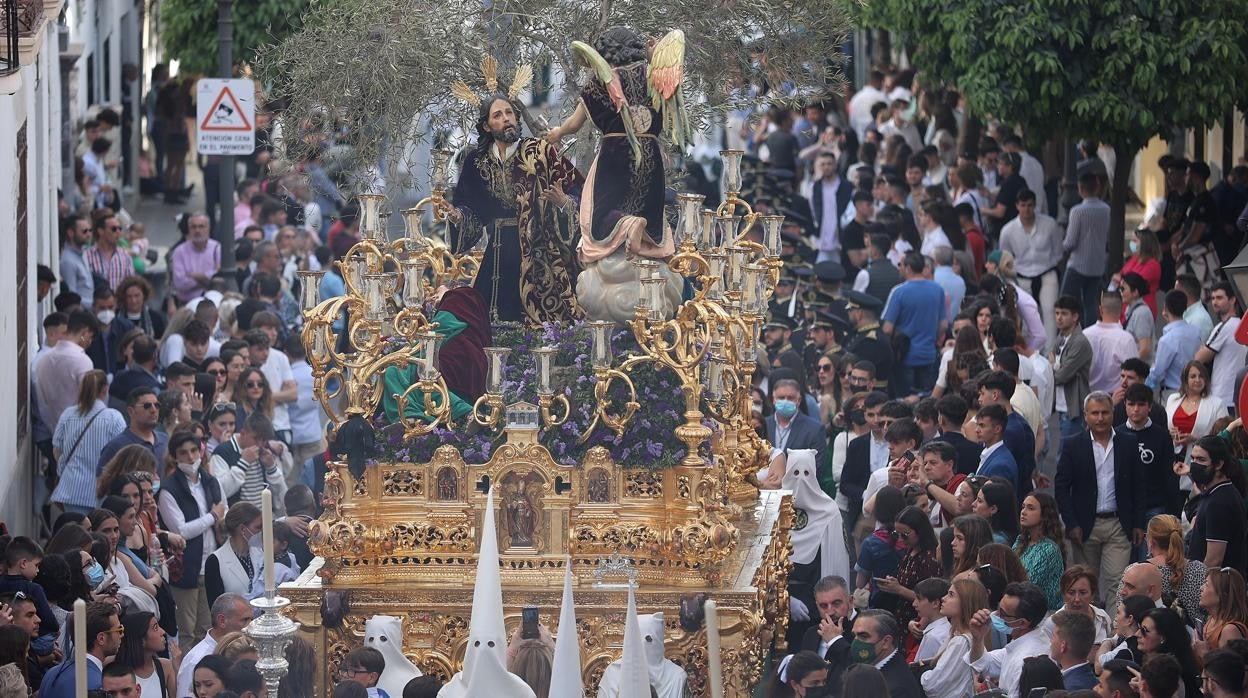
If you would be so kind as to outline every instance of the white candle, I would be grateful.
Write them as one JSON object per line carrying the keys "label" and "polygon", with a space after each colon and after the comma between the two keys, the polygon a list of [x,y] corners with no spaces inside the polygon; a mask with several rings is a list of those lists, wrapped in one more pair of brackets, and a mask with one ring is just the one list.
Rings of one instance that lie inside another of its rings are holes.
{"label": "white candle", "polygon": [[84,599],[76,599],[73,604],[74,628],[74,655],[75,677],[75,698],[87,698],[87,660],[86,605]]}
{"label": "white candle", "polygon": [[275,591],[274,559],[272,491],[266,488],[261,494],[262,502],[263,532],[264,576],[264,589],[266,598],[273,598]]}
{"label": "white candle", "polygon": [[717,607],[715,600],[708,600],[704,605],[707,635],[709,680],[712,698],[723,698],[723,685],[722,662]]}

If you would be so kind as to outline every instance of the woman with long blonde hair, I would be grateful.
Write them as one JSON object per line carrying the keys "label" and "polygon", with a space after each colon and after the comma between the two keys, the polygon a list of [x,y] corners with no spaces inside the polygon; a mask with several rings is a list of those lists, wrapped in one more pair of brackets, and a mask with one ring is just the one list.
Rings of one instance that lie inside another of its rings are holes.
{"label": "woman with long blonde hair", "polygon": [[1162,594],[1174,594],[1187,617],[1196,624],[1204,623],[1207,614],[1200,607],[1200,590],[1207,571],[1203,561],[1187,559],[1185,552],[1183,534],[1180,522],[1174,515],[1161,514],[1151,518],[1147,527],[1148,562],[1159,568],[1163,583]]}
{"label": "woman with long blonde hair", "polygon": [[977,578],[960,578],[953,581],[947,594],[941,602],[941,615],[949,620],[951,627],[949,637],[936,655],[934,667],[922,675],[920,681],[925,694],[930,698],[959,698],[973,694],[972,681],[973,673],[965,663],[965,658],[971,647],[971,619],[977,611],[989,608],[988,591]]}

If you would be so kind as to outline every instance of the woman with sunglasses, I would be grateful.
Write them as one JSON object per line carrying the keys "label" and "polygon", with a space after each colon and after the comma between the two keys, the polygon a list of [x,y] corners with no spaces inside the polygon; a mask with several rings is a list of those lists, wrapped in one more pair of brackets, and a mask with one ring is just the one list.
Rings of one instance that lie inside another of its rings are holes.
{"label": "woman with sunglasses", "polygon": [[829,351],[819,356],[816,367],[816,377],[818,389],[816,395],[819,405],[819,416],[824,426],[830,430],[840,431],[834,423],[834,418],[841,410],[844,399],[850,394],[845,392],[841,379],[846,362],[842,353]]}
{"label": "woman with sunglasses", "polygon": [[228,376],[228,370],[226,365],[220,357],[211,357],[205,360],[204,368],[204,372],[213,376],[215,381],[215,387],[213,401],[218,402],[228,399],[228,395],[223,395],[226,388]]}
{"label": "woman with sunglasses", "polygon": [[1126,659],[1142,665],[1143,655],[1138,648],[1139,627],[1145,615],[1156,607],[1152,599],[1145,595],[1137,594],[1121,599],[1114,618],[1113,635],[1102,641],[1096,652],[1094,667],[1098,674],[1104,663],[1112,659]]}
{"label": "woman with sunglasses", "polygon": [[1186,626],[1176,612],[1168,608],[1154,608],[1145,614],[1139,625],[1137,646],[1146,661],[1153,656],[1169,654],[1179,661],[1183,683],[1185,696],[1193,697],[1200,696],[1199,668]]}
{"label": "woman with sunglasses", "polygon": [[1236,570],[1227,567],[1209,570],[1200,592],[1200,605],[1208,614],[1208,619],[1202,628],[1201,639],[1194,645],[1198,655],[1202,656],[1207,652],[1223,648],[1232,640],[1248,639],[1248,602],[1246,598],[1244,577]]}
{"label": "woman with sunglasses", "polygon": [[171,698],[176,686],[176,673],[172,662],[159,656],[168,646],[166,633],[152,613],[141,611],[130,611],[120,619],[125,629],[115,661],[122,663],[132,669],[142,697]]}
{"label": "woman with sunglasses", "polygon": [[893,527],[897,540],[904,549],[895,576],[888,576],[877,582],[880,590],[896,595],[896,606],[885,609],[892,611],[898,622],[904,627],[918,616],[913,606],[916,595],[913,588],[922,580],[941,575],[941,567],[936,556],[938,541],[928,516],[916,506],[907,506],[897,516]]}
{"label": "woman with sunglasses", "polygon": [[271,388],[263,372],[257,368],[247,368],[242,371],[234,388],[231,400],[237,405],[236,421],[240,423],[245,421],[248,415],[258,412],[272,421],[274,414],[274,405]]}

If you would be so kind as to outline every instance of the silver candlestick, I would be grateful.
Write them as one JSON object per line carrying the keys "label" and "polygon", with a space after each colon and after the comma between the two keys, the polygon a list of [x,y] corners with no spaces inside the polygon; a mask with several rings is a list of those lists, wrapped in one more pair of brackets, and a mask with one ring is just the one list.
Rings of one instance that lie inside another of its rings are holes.
{"label": "silver candlestick", "polygon": [[289,600],[283,597],[273,595],[260,597],[251,601],[251,606],[262,613],[248,624],[244,631],[258,650],[259,658],[255,666],[265,681],[267,698],[277,698],[280,680],[288,672],[288,662],[285,656],[286,649],[292,640],[297,629],[297,624],[282,614],[282,610],[290,604]]}

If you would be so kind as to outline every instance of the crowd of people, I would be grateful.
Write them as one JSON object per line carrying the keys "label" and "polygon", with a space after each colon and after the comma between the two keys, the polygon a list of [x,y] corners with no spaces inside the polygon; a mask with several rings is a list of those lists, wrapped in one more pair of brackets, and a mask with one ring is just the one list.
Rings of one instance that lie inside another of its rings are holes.
{"label": "crowd of people", "polygon": [[[1103,698],[1244,695],[1248,653],[1247,434],[1237,411],[1248,341],[1236,291],[1218,272],[1243,246],[1248,166],[1237,166],[1210,189],[1208,164],[1165,156],[1166,195],[1130,235],[1127,259],[1109,259],[1111,149],[1086,146],[1077,170],[1079,203],[1058,219],[1057,172],[1029,153],[1022,135],[996,123],[968,151],[956,151],[967,125],[955,94],[922,90],[906,72],[875,72],[851,99],[820,98],[798,113],[777,106],[758,119],[730,120],[724,144],[748,151],[753,204],[785,214],[783,268],[762,334],[753,424],[775,449],[759,484],[795,490],[797,517],[787,655],[776,656],[767,695],[961,698],[994,689],[1009,697],[1094,690]],[[301,165],[303,178],[271,179],[264,146],[248,159],[236,194],[233,268],[223,268],[211,211],[183,215],[161,279],[150,272],[159,258],[115,186],[124,164],[107,134],[123,118],[105,109],[83,129],[77,187],[61,196],[63,243],[58,270],[39,269],[48,292],[59,284],[30,373],[48,529],[44,539],[0,536],[0,673],[47,698],[72,695],[70,608],[87,600],[88,686],[122,695],[174,698],[261,695],[255,648],[243,632],[264,575],[258,543],[261,492],[274,494],[277,580],[293,580],[312,560],[307,538],[325,468],[326,425],[300,335],[299,270],[325,270],[322,299],[345,292],[334,265],[359,238],[359,203],[342,195],[317,158]],[[186,196],[188,86],[158,67],[145,121],[157,157],[136,164],[154,192],[176,203]],[[359,648],[342,660],[334,696],[375,695],[385,661],[375,649]],[[296,639],[281,695],[311,696],[314,653]],[[815,464],[814,486],[798,486],[789,461],[806,450]],[[422,677],[403,696],[435,696],[437,680]]]}
{"label": "crowd of people", "polygon": [[[1129,257],[1110,260],[1108,190],[1113,150],[1086,145],[1076,171],[1079,202],[1059,217],[1058,168],[1045,166],[1006,124],[989,124],[973,150],[955,151],[967,127],[955,94],[924,90],[907,73],[877,73],[845,103],[833,97],[810,102],[800,114],[776,106],[757,126],[732,134],[752,156],[754,203],[784,212],[783,268],[762,333],[766,352],[753,395],[755,429],[773,445],[771,466],[757,474],[762,486],[792,489],[796,509],[788,650],[769,679],[769,697],[864,696],[963,698],[993,690],[1009,697],[1098,694],[1102,698],[1245,695],[1248,619],[1244,574],[1248,571],[1248,438],[1237,407],[1248,341],[1237,291],[1219,272],[1239,251],[1248,228],[1248,166],[1238,165],[1210,190],[1210,166],[1168,155],[1160,160],[1167,191],[1128,235]],[[792,460],[813,453],[820,488],[794,486]],[[840,525],[835,537],[810,536],[802,527]]]}

